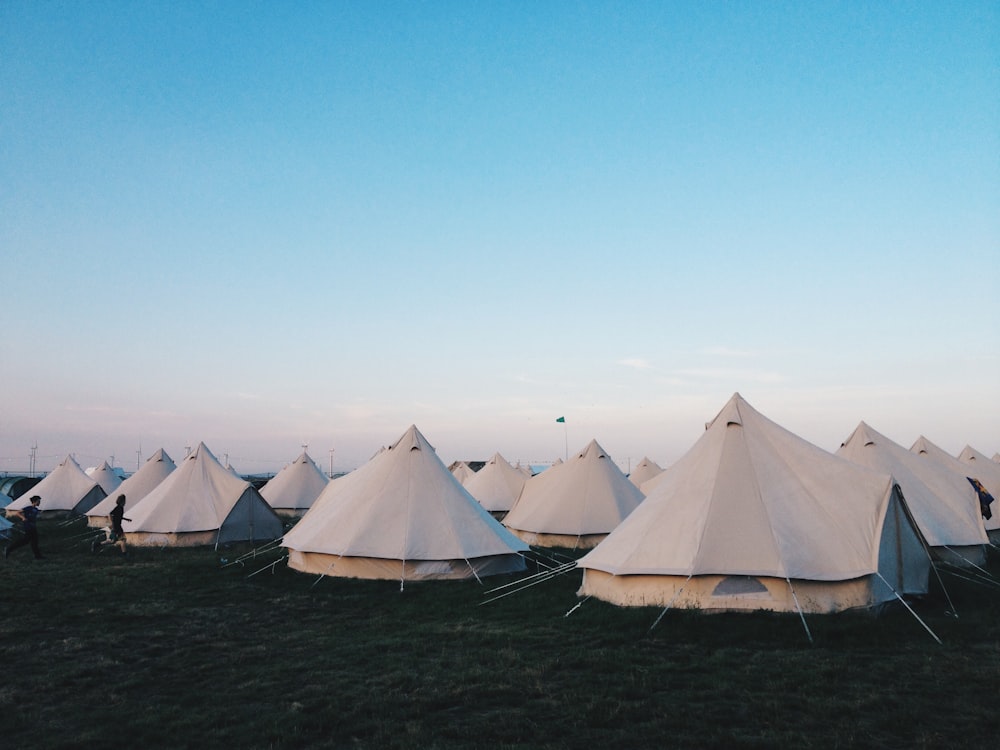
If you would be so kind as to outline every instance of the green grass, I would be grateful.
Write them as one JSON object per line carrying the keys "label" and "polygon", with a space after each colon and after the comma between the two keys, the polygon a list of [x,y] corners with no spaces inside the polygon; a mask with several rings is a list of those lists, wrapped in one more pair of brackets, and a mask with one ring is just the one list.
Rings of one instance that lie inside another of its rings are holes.
{"label": "green grass", "polygon": [[[668,613],[652,632],[656,609],[620,609],[591,599],[570,616],[581,575],[576,571],[487,605],[485,591],[502,581],[409,583],[401,594],[399,583],[321,579],[291,571],[283,563],[248,578],[280,555],[276,553],[224,568],[219,558],[235,559],[238,550],[133,549],[125,560],[113,549],[91,556],[77,526],[41,525],[44,560],[36,563],[25,547],[0,564],[0,644],[4,677],[0,686],[0,746],[61,748],[117,743],[148,748],[389,748],[896,747],[900,748],[995,747],[1000,740],[1000,590],[945,578],[960,618],[951,617],[938,587],[914,608],[944,642],[939,646],[905,610],[896,607],[879,617],[853,613],[807,619],[816,643],[810,645],[797,615]],[[1000,578],[1000,558],[995,552],[989,567]]]}

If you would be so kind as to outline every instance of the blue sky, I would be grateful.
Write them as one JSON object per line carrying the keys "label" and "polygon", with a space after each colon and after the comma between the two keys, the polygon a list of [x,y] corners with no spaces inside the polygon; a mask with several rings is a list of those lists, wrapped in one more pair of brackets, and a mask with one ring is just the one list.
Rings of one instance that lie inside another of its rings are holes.
{"label": "blue sky", "polygon": [[446,461],[502,453],[509,459],[545,463],[596,439],[624,466],[647,455],[664,465],[676,461],[735,390],[765,415],[831,451],[863,420],[907,448],[921,433],[954,454],[968,443],[990,456],[1000,449],[1000,10],[996,3],[386,3],[71,3],[8,1],[0,4],[0,231],[5,355],[0,358],[0,471],[22,469],[36,440],[42,469],[72,450],[84,466],[113,455],[125,467],[162,446],[175,458],[200,440],[243,471],[272,471],[296,456],[304,442],[320,464],[352,469],[415,422]]}

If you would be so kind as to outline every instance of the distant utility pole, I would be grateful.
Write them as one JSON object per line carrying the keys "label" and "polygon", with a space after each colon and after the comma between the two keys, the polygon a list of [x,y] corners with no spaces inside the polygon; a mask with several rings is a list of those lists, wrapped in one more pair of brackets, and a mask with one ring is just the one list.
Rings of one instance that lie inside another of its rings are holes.
{"label": "distant utility pole", "polygon": [[332,479],[333,477],[334,455],[335,449],[333,448],[329,448],[330,461],[329,478]]}
{"label": "distant utility pole", "polygon": [[136,466],[136,470],[138,471],[140,467],[141,463],[141,441],[138,448],[136,452],[137,459]]}
{"label": "distant utility pole", "polygon": [[34,478],[35,474],[36,464],[37,447],[37,441],[35,441],[31,448],[29,467],[29,476]]}

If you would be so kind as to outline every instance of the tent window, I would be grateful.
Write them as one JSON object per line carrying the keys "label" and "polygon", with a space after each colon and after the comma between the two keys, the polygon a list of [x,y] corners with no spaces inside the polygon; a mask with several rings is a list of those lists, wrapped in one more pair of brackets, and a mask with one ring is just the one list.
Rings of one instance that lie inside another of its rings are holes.
{"label": "tent window", "polygon": [[757,578],[750,576],[729,576],[720,581],[713,591],[712,596],[718,596],[741,595],[767,593],[767,589]]}

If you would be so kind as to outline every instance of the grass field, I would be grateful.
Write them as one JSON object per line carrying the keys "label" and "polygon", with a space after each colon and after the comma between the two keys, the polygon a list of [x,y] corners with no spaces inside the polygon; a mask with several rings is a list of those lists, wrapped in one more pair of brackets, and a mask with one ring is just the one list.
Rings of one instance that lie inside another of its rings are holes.
{"label": "grass field", "polygon": [[[409,583],[322,579],[290,571],[283,562],[252,577],[281,552],[225,567],[241,550],[132,549],[125,559],[115,549],[91,555],[80,526],[43,521],[40,530],[45,560],[35,562],[25,547],[0,564],[0,642],[4,677],[0,686],[0,748],[70,748],[123,745],[145,748],[597,748],[797,747],[992,748],[1000,744],[1000,590],[949,576],[943,578],[960,617],[950,616],[939,585],[914,608],[944,643],[939,646],[910,614],[898,606],[878,617],[852,613],[808,619],[815,642],[811,645],[797,615],[668,613],[650,633],[659,610],[619,609],[591,599],[570,616],[581,574],[575,571],[484,606],[485,592],[502,581]],[[993,550],[989,569],[1000,578],[1000,554]]]}

